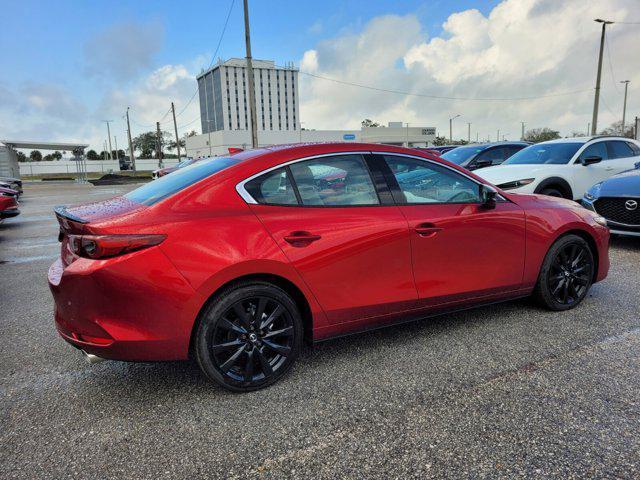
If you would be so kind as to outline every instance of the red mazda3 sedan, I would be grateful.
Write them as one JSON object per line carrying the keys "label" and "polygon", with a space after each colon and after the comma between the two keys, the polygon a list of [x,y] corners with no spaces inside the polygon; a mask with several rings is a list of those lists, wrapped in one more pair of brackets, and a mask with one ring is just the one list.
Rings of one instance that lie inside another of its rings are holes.
{"label": "red mazda3 sedan", "polygon": [[91,357],[132,361],[178,360],[194,357],[209,378],[234,392],[265,387],[282,377],[292,366],[305,340],[312,341],[483,304],[534,295],[551,310],[572,309],[584,299],[591,285],[607,276],[609,234],[602,218],[571,201],[543,196],[511,194],[496,189],[468,171],[417,150],[383,145],[334,143],[293,145],[258,149],[198,162],[114,199],[92,204],[54,209],[60,224],[61,256],[49,269],[49,284],[55,300],[55,321],[61,337]]}

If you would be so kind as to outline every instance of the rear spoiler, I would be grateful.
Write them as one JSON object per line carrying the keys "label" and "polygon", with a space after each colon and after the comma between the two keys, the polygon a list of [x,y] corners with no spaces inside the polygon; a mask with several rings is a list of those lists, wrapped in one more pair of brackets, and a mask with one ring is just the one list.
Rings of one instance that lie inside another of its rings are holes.
{"label": "rear spoiler", "polygon": [[54,212],[59,219],[65,219],[70,220],[77,223],[84,224],[89,223],[88,221],[78,217],[70,213],[66,210],[66,206],[54,206]]}

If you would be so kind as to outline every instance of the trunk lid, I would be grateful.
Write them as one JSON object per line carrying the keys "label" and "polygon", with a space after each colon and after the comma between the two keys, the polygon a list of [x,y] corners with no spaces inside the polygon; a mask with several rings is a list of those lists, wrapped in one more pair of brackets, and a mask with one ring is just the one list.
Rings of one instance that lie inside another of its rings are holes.
{"label": "trunk lid", "polygon": [[106,200],[85,204],[69,206],[56,206],[54,211],[60,227],[58,239],[61,243],[61,259],[63,267],[67,266],[79,257],[71,250],[69,243],[71,235],[95,234],[98,226],[112,220],[136,213],[149,207],[147,207],[121,196]]}

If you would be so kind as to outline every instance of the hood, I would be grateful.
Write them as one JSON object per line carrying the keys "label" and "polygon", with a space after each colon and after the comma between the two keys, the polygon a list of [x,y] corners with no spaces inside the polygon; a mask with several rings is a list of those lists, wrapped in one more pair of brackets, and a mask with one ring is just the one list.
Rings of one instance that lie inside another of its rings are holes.
{"label": "hood", "polygon": [[534,178],[543,173],[547,176],[551,168],[557,167],[562,165],[536,164],[524,164],[522,165],[503,165],[495,166],[474,170],[475,174],[493,184],[497,184],[529,178]]}
{"label": "hood", "polygon": [[147,208],[147,207],[138,203],[134,202],[123,196],[119,196],[114,198],[102,201],[78,205],[56,207],[54,210],[59,218],[61,217],[83,224],[108,220],[116,217],[120,217],[134,213]]}
{"label": "hood", "polygon": [[598,195],[601,196],[640,196],[640,169],[635,169],[633,170],[625,171],[606,180],[602,183]]}

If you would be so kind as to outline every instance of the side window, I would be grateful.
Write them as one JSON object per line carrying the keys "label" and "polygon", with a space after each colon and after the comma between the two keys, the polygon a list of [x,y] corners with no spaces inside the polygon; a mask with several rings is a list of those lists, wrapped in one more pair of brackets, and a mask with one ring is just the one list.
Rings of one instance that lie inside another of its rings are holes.
{"label": "side window", "polygon": [[605,143],[606,142],[600,142],[589,145],[580,155],[579,160],[584,158],[597,156],[602,158],[602,160],[607,160],[609,157]]}
{"label": "side window", "polygon": [[246,190],[258,203],[263,204],[288,205],[297,205],[297,200],[289,178],[288,177],[286,168],[281,168],[265,174],[252,180],[245,185]]}
{"label": "side window", "polygon": [[640,156],[640,147],[634,143],[632,142],[627,142],[627,145],[629,145],[629,148],[633,151],[633,155],[636,156]]}
{"label": "side window", "polygon": [[608,141],[607,144],[608,144],[609,156],[610,159],[634,157],[634,152],[625,141]]}
{"label": "side window", "polygon": [[385,155],[385,160],[396,179],[402,192],[408,204],[437,203],[480,203],[479,190],[479,185],[473,181],[447,168],[428,162],[409,158]]}
{"label": "side window", "polygon": [[511,155],[507,152],[507,147],[499,147],[495,148],[491,148],[481,153],[476,160],[490,160],[492,165],[499,165]]}
{"label": "side window", "polygon": [[633,152],[634,156],[640,156],[640,148],[637,144],[630,142],[626,142]]}
{"label": "side window", "polygon": [[506,159],[510,157],[521,150],[527,146],[525,145],[514,145],[507,147],[508,149]]}
{"label": "side window", "polygon": [[339,155],[319,158],[291,164],[289,167],[300,196],[303,205],[318,206],[378,205],[379,200],[362,155]]}

